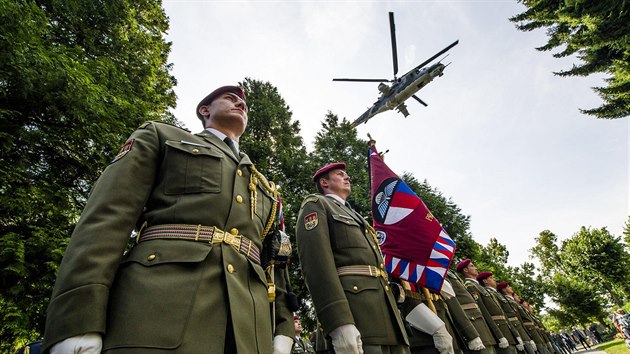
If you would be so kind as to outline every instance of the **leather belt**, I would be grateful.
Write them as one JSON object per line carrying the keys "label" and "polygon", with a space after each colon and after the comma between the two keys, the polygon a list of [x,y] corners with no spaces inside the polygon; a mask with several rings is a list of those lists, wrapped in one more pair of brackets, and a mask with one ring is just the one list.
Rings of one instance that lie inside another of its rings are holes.
{"label": "leather belt", "polygon": [[493,320],[505,320],[505,316],[503,315],[492,315],[491,318]]}
{"label": "leather belt", "polygon": [[461,308],[465,310],[476,309],[480,308],[479,307],[476,303],[469,303],[465,304],[461,304]]}
{"label": "leather belt", "polygon": [[523,325],[532,326],[534,326],[534,322],[523,322]]}
{"label": "leather belt", "polygon": [[173,224],[163,224],[148,227],[140,230],[138,242],[141,242],[156,239],[179,239],[211,243],[213,244],[224,243],[231,246],[234,250],[244,255],[250,260],[260,265],[260,252],[257,246],[249,239],[242,235],[235,235],[224,231],[218,228],[199,225]]}
{"label": "leather belt", "polygon": [[508,320],[511,321],[519,321],[519,318],[517,317],[509,317]]}
{"label": "leather belt", "polygon": [[354,275],[359,275],[377,277],[381,277],[385,280],[388,281],[388,276],[386,271],[374,266],[368,265],[353,265],[351,266],[344,266],[337,268],[337,273],[339,276]]}

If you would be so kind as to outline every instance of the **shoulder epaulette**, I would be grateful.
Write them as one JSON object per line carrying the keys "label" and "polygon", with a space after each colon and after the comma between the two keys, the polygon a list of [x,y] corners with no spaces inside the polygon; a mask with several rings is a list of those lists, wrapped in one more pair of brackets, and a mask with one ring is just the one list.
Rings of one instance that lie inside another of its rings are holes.
{"label": "shoulder epaulette", "polygon": [[319,199],[320,198],[316,195],[310,195],[305,198],[305,199],[302,203],[300,208],[301,208],[305,207],[303,206],[310,202],[317,202]]}
{"label": "shoulder epaulette", "polygon": [[151,123],[156,124],[164,125],[180,129],[190,133],[191,131],[185,128],[169,122],[155,120],[153,121],[149,121],[145,123],[140,127],[142,128]]}

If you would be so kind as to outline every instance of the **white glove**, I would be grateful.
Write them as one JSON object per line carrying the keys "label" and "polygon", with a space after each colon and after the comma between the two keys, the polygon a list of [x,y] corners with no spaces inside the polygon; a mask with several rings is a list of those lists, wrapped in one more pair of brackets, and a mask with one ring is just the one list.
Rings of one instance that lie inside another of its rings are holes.
{"label": "white glove", "polygon": [[88,333],[72,337],[71,337],[64,340],[53,345],[50,351],[50,354],[100,354],[102,349],[102,339],[100,333]]}
{"label": "white glove", "polygon": [[537,349],[534,341],[532,340],[525,342],[525,345],[528,346],[528,347],[532,353],[536,352]]}
{"label": "white glove", "polygon": [[335,353],[340,354],[363,354],[362,342],[360,333],[356,327],[352,324],[346,324],[338,327],[329,333],[332,339],[332,342]]}
{"label": "white glove", "polygon": [[439,329],[445,326],[444,322],[424,304],[422,303],[412,309],[407,315],[405,319],[411,326],[420,331],[427,334],[432,335]]}
{"label": "white glove", "polygon": [[273,354],[290,354],[293,346],[293,339],[287,336],[281,335],[276,335],[273,339]]}
{"label": "white glove", "polygon": [[524,351],[524,344],[520,336],[516,337],[517,342],[516,347],[518,351]]}
{"label": "white glove", "polygon": [[442,354],[454,354],[453,339],[446,329],[444,325],[438,329],[433,335],[433,339],[435,348]]}
{"label": "white glove", "polygon": [[484,346],[480,337],[477,337],[472,340],[468,342],[468,348],[473,351],[479,351],[485,349],[485,346]]}
{"label": "white glove", "polygon": [[456,296],[456,295],[452,286],[448,280],[446,279],[445,278],[440,294],[447,300],[451,298]]}
{"label": "white glove", "polygon": [[499,348],[504,349],[510,346],[506,338],[504,337],[503,337],[499,339],[499,343],[498,344]]}

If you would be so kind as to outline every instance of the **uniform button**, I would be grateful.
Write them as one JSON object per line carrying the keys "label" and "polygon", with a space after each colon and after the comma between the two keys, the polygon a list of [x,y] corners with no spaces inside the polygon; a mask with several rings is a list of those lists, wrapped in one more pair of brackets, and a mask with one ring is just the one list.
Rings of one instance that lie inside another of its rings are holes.
{"label": "uniform button", "polygon": [[227,269],[229,273],[233,273],[234,272],[234,268],[232,264],[228,264]]}
{"label": "uniform button", "polygon": [[194,153],[199,153],[199,149],[195,148],[191,151]]}
{"label": "uniform button", "polygon": [[358,291],[358,287],[357,286],[353,286],[353,290],[356,291]]}
{"label": "uniform button", "polygon": [[242,170],[241,169],[237,169],[237,174],[238,176],[242,176],[243,174]]}
{"label": "uniform button", "polygon": [[384,269],[384,266],[381,262],[380,267],[382,269]]}
{"label": "uniform button", "polygon": [[155,254],[152,254],[147,257],[147,261],[151,261],[155,260],[156,256]]}
{"label": "uniform button", "polygon": [[389,286],[386,285],[385,288],[386,291],[389,291],[390,290]]}
{"label": "uniform button", "polygon": [[375,251],[377,247],[376,246],[376,245],[373,245],[372,247]]}
{"label": "uniform button", "polygon": [[236,202],[238,203],[242,203],[243,201],[243,197],[241,195],[237,195],[236,198]]}
{"label": "uniform button", "polygon": [[237,228],[232,228],[230,231],[231,234],[234,235],[238,235],[239,231]]}

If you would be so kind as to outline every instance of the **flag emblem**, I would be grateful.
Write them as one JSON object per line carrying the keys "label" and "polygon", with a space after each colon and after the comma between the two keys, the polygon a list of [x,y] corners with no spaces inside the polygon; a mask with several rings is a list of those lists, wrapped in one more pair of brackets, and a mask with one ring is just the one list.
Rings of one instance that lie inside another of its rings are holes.
{"label": "flag emblem", "polygon": [[314,212],[309,214],[304,217],[304,226],[307,231],[313,230],[318,224],[318,216],[317,212]]}

